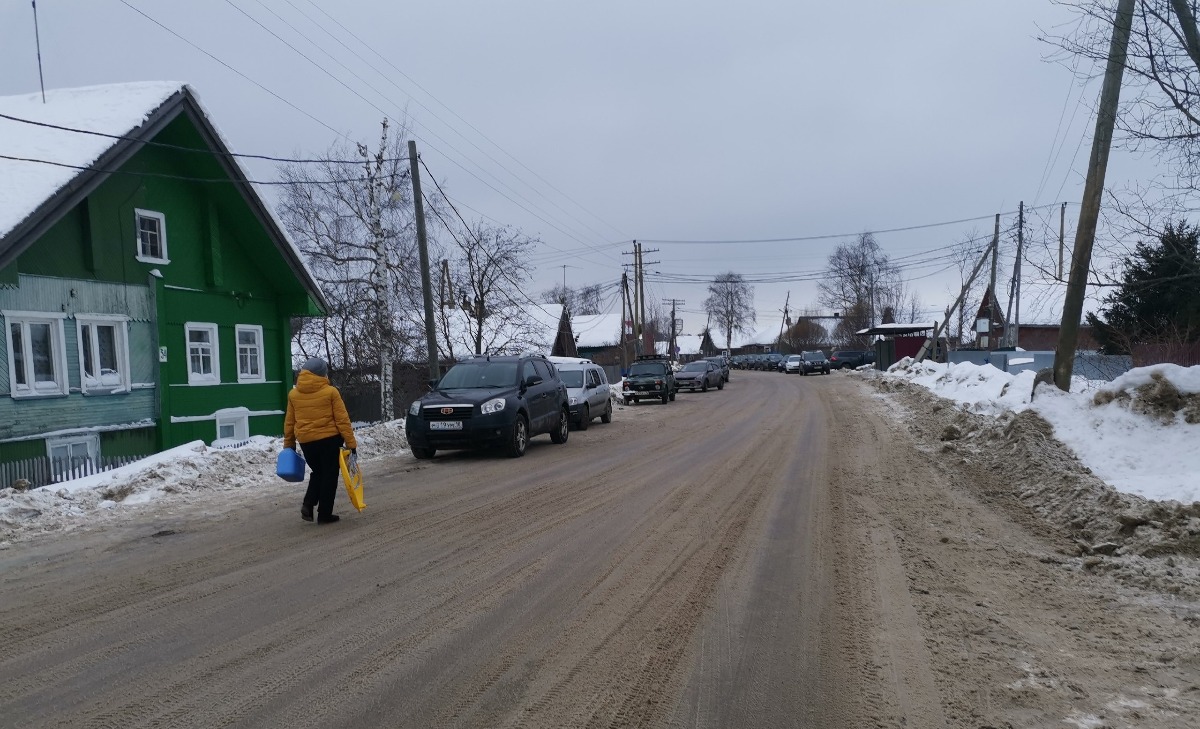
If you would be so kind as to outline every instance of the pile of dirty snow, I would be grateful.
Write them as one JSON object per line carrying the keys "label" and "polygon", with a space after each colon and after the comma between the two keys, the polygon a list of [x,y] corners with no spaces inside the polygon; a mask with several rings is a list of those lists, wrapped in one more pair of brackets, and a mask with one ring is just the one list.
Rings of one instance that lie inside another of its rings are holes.
{"label": "pile of dirty snow", "polygon": [[1076,378],[1069,394],[1048,385],[1040,385],[1034,398],[1034,372],[1010,374],[987,364],[918,362],[905,358],[883,375],[885,379],[902,379],[925,388],[972,413],[994,416],[1031,410],[1051,424],[1054,437],[1068,446],[1092,472],[1119,491],[1158,501],[1200,502],[1200,447],[1200,368],[1165,364],[1133,369],[1110,383],[1092,383]]}
{"label": "pile of dirty snow", "polygon": [[[1193,560],[1200,555],[1200,495],[1196,475],[1200,461],[1200,426],[1194,422],[1198,369],[1163,365],[1136,369],[1111,383],[1073,383],[1072,393],[1062,393],[1049,384],[1039,385],[1034,398],[1024,388],[1024,380],[991,367],[904,362],[887,373],[860,373],[892,403],[886,412],[914,434],[932,456],[950,460],[970,474],[962,485],[983,501],[1023,507],[1024,512],[1059,528],[1086,562],[1098,569],[1120,570],[1122,581],[1174,591],[1181,589],[1178,576],[1199,570],[1200,563],[1185,561],[1148,568],[1136,560],[1157,557]],[[1108,558],[1129,557],[1117,567]]]}
{"label": "pile of dirty snow", "polygon": [[[14,541],[42,533],[71,529],[81,525],[120,518],[143,506],[203,499],[218,494],[250,488],[260,491],[267,489],[294,490],[296,486],[276,477],[275,464],[283,439],[255,435],[242,447],[227,449],[210,447],[199,441],[188,443],[110,471],[27,491],[18,491],[11,487],[0,489],[0,549]],[[365,463],[408,450],[401,419],[385,423],[355,427],[359,457]]]}

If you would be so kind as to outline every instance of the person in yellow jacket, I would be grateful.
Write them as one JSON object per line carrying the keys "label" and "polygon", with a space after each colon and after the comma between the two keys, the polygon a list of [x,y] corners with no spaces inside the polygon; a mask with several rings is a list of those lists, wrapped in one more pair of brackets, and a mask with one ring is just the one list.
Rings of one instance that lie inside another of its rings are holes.
{"label": "person in yellow jacket", "polygon": [[356,455],[357,443],[347,411],[339,391],[329,383],[327,363],[319,358],[311,358],[304,363],[295,385],[289,392],[284,427],[284,448],[295,448],[298,441],[311,475],[301,508],[302,520],[313,521],[315,507],[317,524],[337,522],[340,517],[333,513],[340,468],[339,458],[341,446],[345,445]]}

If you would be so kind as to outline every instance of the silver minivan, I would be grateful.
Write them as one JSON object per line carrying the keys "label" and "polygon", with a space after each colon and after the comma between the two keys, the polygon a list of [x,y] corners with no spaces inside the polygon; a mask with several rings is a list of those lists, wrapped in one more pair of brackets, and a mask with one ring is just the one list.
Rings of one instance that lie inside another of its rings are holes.
{"label": "silver minivan", "polygon": [[610,423],[612,419],[612,403],[609,383],[604,370],[590,360],[581,358],[549,357],[567,388],[571,421],[578,430],[586,430],[592,419],[599,417],[602,423]]}

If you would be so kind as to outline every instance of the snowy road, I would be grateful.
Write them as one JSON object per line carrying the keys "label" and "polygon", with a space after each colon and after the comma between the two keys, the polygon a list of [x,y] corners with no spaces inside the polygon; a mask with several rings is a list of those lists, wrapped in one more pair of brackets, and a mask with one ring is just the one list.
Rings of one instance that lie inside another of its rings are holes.
{"label": "snowy road", "polygon": [[[1178,627],[1108,603],[1056,620],[1043,603],[1062,608],[1095,597],[1097,577],[1048,554],[1062,540],[958,489],[946,463],[937,466],[908,430],[882,415],[881,402],[857,379],[736,372],[725,391],[682,395],[674,404],[632,406],[558,446],[539,436],[523,460],[445,453],[428,463],[401,457],[371,463],[365,514],[348,513],[343,494],[339,525],[315,526],[298,519],[299,494],[272,487],[239,509],[160,514],[145,521],[29,542],[0,553],[0,710],[4,726],[557,727],[769,727],[954,726],[1060,724],[1083,698],[1064,689],[1035,690],[1075,670],[1093,673],[1070,683],[1102,706],[1123,670],[1100,662],[1131,623],[1163,633]],[[1147,670],[1125,654],[1130,673],[1163,686],[1172,676]]]}

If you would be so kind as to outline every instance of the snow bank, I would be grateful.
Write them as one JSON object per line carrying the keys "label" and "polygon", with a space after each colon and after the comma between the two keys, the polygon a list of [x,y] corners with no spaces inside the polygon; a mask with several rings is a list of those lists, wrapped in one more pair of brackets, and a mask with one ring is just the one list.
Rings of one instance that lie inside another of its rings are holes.
{"label": "snow bank", "polygon": [[[282,438],[254,436],[242,447],[230,449],[212,448],[199,441],[188,443],[106,472],[23,492],[8,488],[0,489],[0,548],[17,539],[40,533],[65,530],[99,519],[111,518],[137,507],[249,488],[295,490],[297,485],[282,481],[275,475],[275,461],[282,444]],[[401,419],[389,422],[356,428],[360,459],[366,463],[408,450]]]}
{"label": "snow bank", "polygon": [[[1200,411],[1200,368],[1165,364],[1133,369],[1115,380],[1098,386],[1083,380],[1073,382],[1070,394],[1044,384],[1032,398],[1035,373],[1028,371],[1012,375],[989,364],[916,362],[906,358],[889,369],[884,377],[908,380],[977,414],[992,415],[1032,410],[1052,425],[1055,437],[1068,446],[1095,475],[1119,491],[1154,500],[1188,503],[1200,501],[1200,421],[1191,413]],[[1165,388],[1176,405],[1160,406],[1161,394],[1150,395],[1150,387]]]}

